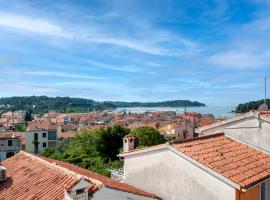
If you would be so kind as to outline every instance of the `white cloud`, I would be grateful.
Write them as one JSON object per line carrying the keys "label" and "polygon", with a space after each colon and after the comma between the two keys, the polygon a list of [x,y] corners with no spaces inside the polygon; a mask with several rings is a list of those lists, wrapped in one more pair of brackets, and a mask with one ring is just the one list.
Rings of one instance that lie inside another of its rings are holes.
{"label": "white cloud", "polygon": [[[170,42],[173,40],[177,40],[179,51],[174,50],[169,50],[168,48],[164,48],[158,43],[162,41],[162,37],[154,38],[154,35],[151,39],[149,36],[142,37],[139,39],[130,38],[126,37],[120,37],[114,33],[112,33],[110,29],[102,27],[102,25],[98,24],[92,24],[90,28],[84,27],[77,27],[76,30],[70,27],[61,26],[61,25],[54,23],[47,19],[39,18],[35,16],[31,17],[26,15],[21,15],[10,13],[0,12],[0,26],[23,30],[35,33],[43,34],[73,40],[84,42],[105,44],[118,46],[126,48],[135,50],[140,52],[145,53],[156,55],[171,56],[179,56],[179,52],[184,49],[186,53],[189,48],[191,52],[195,52],[194,51],[196,44],[184,38],[171,36],[166,35],[166,41]],[[151,31],[157,35],[159,31],[151,29]]]}
{"label": "white cloud", "polygon": [[217,66],[232,68],[256,68],[263,67],[269,63],[270,56],[270,52],[267,51],[262,53],[258,52],[253,52],[247,51],[240,49],[236,50],[226,51],[219,53],[215,54],[210,57],[207,59],[207,63]]}
{"label": "white cloud", "polygon": [[71,74],[59,72],[49,71],[38,71],[36,72],[26,72],[23,74],[27,75],[44,76],[60,77],[71,78],[75,78],[92,79],[105,79],[105,77],[92,76],[88,75],[75,74]]}
{"label": "white cloud", "polygon": [[62,37],[66,37],[68,38],[72,36],[64,31],[62,27],[52,23],[44,19],[40,19],[33,17],[29,17],[7,13],[0,13],[0,26],[4,26],[12,28],[20,29],[33,32],[44,34],[53,35]]}

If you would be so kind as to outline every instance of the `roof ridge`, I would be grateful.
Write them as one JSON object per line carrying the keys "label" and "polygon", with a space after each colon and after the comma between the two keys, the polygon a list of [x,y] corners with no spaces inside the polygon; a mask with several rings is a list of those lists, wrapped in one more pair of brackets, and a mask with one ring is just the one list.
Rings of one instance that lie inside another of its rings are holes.
{"label": "roof ridge", "polygon": [[222,133],[218,133],[202,136],[189,139],[179,140],[170,141],[169,144],[170,145],[176,144],[180,144],[193,141],[201,140],[209,138],[224,136],[225,135],[224,132],[220,132]]}

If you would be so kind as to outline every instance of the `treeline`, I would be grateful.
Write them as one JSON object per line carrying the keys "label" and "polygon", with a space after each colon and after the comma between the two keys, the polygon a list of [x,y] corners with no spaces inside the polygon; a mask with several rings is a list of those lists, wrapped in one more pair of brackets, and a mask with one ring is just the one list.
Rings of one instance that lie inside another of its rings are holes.
{"label": "treeline", "polygon": [[109,101],[106,102],[109,103],[117,107],[183,107],[187,106],[194,107],[207,106],[204,104],[196,101],[182,100],[172,100],[172,101],[154,102],[148,102],[144,103],[140,102],[123,102],[117,101],[115,102]]}
{"label": "treeline", "polygon": [[195,106],[205,106],[205,104],[196,101],[180,100],[168,101],[151,103],[129,102],[116,102],[110,101],[100,102],[89,99],[80,98],[60,97],[35,96],[30,96],[28,97],[14,97],[0,98],[0,111],[2,112],[16,110],[23,110],[32,109],[34,113],[38,113],[40,114],[51,111],[59,112],[63,113],[78,112],[97,111],[110,110],[114,109],[118,107],[172,107]]}
{"label": "treeline", "polygon": [[[264,103],[264,100],[259,100],[257,101],[252,101],[247,103],[239,104],[234,111],[234,112],[239,113],[243,113],[251,111],[249,110],[254,110],[258,109],[260,105]],[[267,104],[270,108],[270,101],[268,98],[267,100]]]}
{"label": "treeline", "polygon": [[91,111],[95,110],[100,111],[108,109],[113,109],[117,108],[113,105],[109,103],[103,102],[99,102],[89,99],[78,98],[62,97],[58,97],[36,96],[30,96],[28,97],[16,97],[0,98],[0,104],[4,107],[3,111],[20,110],[25,110],[29,109],[29,108],[33,110],[33,113],[44,113],[49,111],[53,111],[65,113],[74,112],[84,112]]}

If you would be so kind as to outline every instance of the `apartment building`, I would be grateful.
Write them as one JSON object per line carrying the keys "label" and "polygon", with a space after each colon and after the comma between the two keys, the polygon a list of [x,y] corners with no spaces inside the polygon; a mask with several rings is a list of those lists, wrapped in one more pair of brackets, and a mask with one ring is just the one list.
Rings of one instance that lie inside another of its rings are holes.
{"label": "apartment building", "polygon": [[21,149],[20,138],[18,134],[14,132],[0,132],[0,161],[2,161],[13,156],[18,153]]}
{"label": "apartment building", "polygon": [[40,119],[30,122],[26,130],[25,135],[25,149],[27,152],[39,154],[43,153],[46,148],[51,147],[55,147],[57,143],[59,136],[60,138],[61,127],[56,124],[53,123],[49,120],[41,119]]}

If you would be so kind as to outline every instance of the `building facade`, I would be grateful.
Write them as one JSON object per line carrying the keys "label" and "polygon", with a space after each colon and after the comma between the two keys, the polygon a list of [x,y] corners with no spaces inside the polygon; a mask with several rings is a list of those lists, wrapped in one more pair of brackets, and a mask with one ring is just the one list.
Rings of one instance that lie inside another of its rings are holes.
{"label": "building facade", "polygon": [[25,133],[25,151],[32,153],[40,154],[43,153],[46,148],[55,147],[57,144],[59,137],[60,137],[61,127],[55,124],[54,124],[47,120],[36,120],[34,121],[33,121],[29,124]]}
{"label": "building facade", "polygon": [[18,153],[21,149],[20,138],[11,133],[5,132],[0,132],[0,161],[2,161],[13,156]]}
{"label": "building facade", "polygon": [[217,135],[206,136],[183,141],[177,141],[167,144],[159,145],[143,149],[120,154],[120,157],[124,158],[124,182],[139,188],[143,188],[148,191],[156,194],[167,200],[192,200],[196,199],[205,200],[267,200],[270,198],[269,183],[270,156],[236,141],[222,134],[215,134]]}

